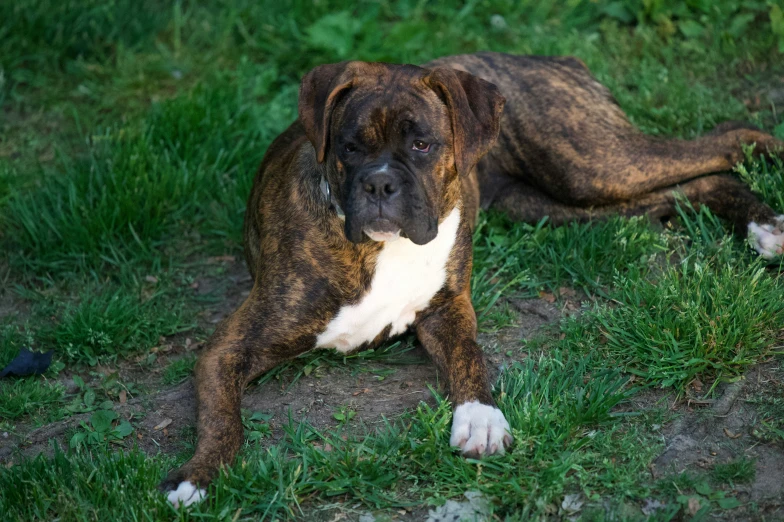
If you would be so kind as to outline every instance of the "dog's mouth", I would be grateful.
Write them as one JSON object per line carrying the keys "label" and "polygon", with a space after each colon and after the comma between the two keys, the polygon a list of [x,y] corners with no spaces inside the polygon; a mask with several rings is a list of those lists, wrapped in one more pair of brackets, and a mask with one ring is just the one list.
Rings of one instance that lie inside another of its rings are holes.
{"label": "dog's mouth", "polygon": [[379,218],[364,226],[362,230],[364,234],[372,240],[378,242],[389,242],[394,241],[401,237],[402,230],[400,226],[387,219]]}

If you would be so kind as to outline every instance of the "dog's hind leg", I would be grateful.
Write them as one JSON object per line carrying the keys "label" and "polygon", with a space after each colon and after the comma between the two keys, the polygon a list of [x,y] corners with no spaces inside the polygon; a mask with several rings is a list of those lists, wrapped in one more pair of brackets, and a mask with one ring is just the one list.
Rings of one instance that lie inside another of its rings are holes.
{"label": "dog's hind leg", "polygon": [[489,208],[501,211],[514,220],[534,224],[547,215],[549,222],[557,226],[571,222],[586,222],[592,220],[601,220],[618,215],[629,217],[633,216],[646,215],[653,219],[662,218],[672,215],[675,211],[676,199],[676,192],[686,192],[686,197],[693,201],[697,199],[696,184],[693,188],[689,182],[679,187],[671,187],[650,193],[640,197],[617,203],[585,207],[566,204],[553,198],[539,189],[515,180],[511,180],[499,190],[494,200],[490,203]]}
{"label": "dog's hind leg", "polygon": [[485,53],[476,55],[446,58],[438,63],[461,67],[496,84],[507,99],[498,140],[478,168],[481,193],[494,188],[484,182],[481,171],[487,166],[490,172],[502,172],[537,187],[554,199],[573,206],[588,207],[622,202],[705,175],[728,171],[743,158],[742,145],[755,143],[757,154],[784,150],[784,142],[752,126],[731,122],[720,125],[710,134],[691,140],[659,138],[641,133],[629,120],[608,89],[596,80],[581,61],[568,57],[530,57]]}
{"label": "dog's hind leg", "polygon": [[[709,134],[692,140],[662,139],[640,134],[627,135],[620,139],[626,144],[617,153],[616,159],[606,164],[597,163],[600,174],[591,180],[591,187],[586,191],[593,194],[590,198],[594,203],[622,201],[709,174],[729,171],[744,158],[742,145],[756,144],[755,153],[781,153],[784,149],[784,143],[765,133],[749,126],[741,126],[735,122],[726,122]],[[595,160],[600,161],[603,152],[593,151],[599,155]],[[575,172],[574,177],[580,179],[580,174]]]}
{"label": "dog's hind leg", "polygon": [[682,195],[695,207],[705,205],[715,214],[733,223],[736,233],[742,237],[748,234],[751,245],[764,257],[769,258],[781,253],[784,245],[784,216],[779,216],[767,205],[761,202],[746,185],[729,175],[709,175],[674,186],[656,190],[640,197],[617,203],[590,207],[573,206],[558,201],[541,191],[516,180],[511,179],[497,191],[495,199],[490,203],[490,208],[504,212],[513,220],[534,223],[547,215],[553,224],[558,225],[572,221],[586,221],[594,219],[604,219],[616,215],[628,216],[647,215],[653,219],[668,217],[676,213],[678,194]]}
{"label": "dog's hind leg", "polygon": [[546,216],[550,222],[556,226],[571,222],[584,222],[596,219],[605,219],[614,215],[637,215],[648,214],[653,217],[666,215],[673,207],[674,199],[667,194],[653,194],[648,197],[628,201],[624,203],[592,207],[579,207],[558,201],[539,189],[513,179],[502,186],[489,206],[490,209],[502,211],[512,220],[534,224]]}
{"label": "dog's hind leg", "polygon": [[[537,187],[554,199],[573,206],[586,207],[619,203],[644,196],[656,190],[676,185],[705,175],[729,171],[744,157],[742,144],[756,144],[755,153],[781,153],[784,149],[784,142],[753,128],[739,128],[732,122],[716,129],[714,133],[691,140],[665,139],[645,135],[635,130],[618,126],[607,129],[587,129],[586,134],[593,136],[568,139],[552,139],[543,144],[538,161],[522,161],[523,171],[500,169]],[[509,161],[496,161],[497,165],[509,165]]]}

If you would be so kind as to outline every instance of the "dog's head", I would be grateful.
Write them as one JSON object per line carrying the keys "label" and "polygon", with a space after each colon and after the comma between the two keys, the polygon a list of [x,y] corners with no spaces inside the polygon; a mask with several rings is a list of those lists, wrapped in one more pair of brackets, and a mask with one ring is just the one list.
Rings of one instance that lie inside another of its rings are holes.
{"label": "dog's head", "polygon": [[351,242],[392,240],[402,234],[416,244],[425,244],[437,236],[439,216],[450,210],[443,207],[449,193],[459,189],[460,177],[468,174],[497,138],[504,99],[494,85],[466,72],[444,68],[426,69],[414,66],[359,62],[345,62],[315,67],[302,81],[299,98],[299,115],[308,138],[314,146],[318,162],[326,162],[327,182],[346,215],[345,234]]}

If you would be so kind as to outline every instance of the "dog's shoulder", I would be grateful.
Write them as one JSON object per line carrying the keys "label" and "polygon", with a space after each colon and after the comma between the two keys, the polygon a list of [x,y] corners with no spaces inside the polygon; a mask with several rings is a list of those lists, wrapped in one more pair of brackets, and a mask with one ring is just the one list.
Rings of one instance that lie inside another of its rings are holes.
{"label": "dog's shoulder", "polygon": [[278,259],[277,254],[292,250],[287,254],[299,257],[304,253],[296,247],[309,240],[319,242],[317,231],[331,227],[339,227],[339,223],[330,224],[329,208],[319,187],[323,169],[316,160],[314,148],[307,138],[298,119],[271,143],[255,176],[245,215],[244,237],[246,260],[253,276],[263,258],[268,263]]}

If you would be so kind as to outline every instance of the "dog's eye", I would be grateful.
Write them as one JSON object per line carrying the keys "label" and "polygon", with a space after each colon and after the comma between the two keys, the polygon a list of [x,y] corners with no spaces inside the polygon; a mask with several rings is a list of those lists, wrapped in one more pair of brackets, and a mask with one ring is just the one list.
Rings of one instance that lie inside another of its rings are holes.
{"label": "dog's eye", "polygon": [[349,143],[344,144],[344,148],[345,152],[350,153],[356,152],[357,148],[355,144],[349,142]]}
{"label": "dog's eye", "polygon": [[425,142],[421,140],[414,140],[412,147],[415,150],[421,152],[425,152],[423,153],[429,152],[431,144]]}

